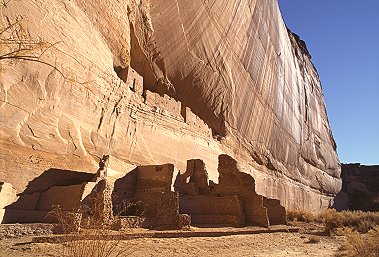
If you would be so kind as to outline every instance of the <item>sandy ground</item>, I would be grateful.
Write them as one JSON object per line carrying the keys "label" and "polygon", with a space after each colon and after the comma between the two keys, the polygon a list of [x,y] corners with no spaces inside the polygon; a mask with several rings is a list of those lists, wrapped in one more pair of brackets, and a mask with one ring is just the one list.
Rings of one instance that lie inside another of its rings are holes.
{"label": "sandy ground", "polygon": [[[129,253],[121,256],[205,256],[230,256],[273,257],[302,256],[323,257],[334,256],[338,251],[341,241],[339,238],[326,236],[320,237],[320,242],[312,244],[308,242],[309,234],[301,232],[299,233],[280,233],[249,235],[242,235],[208,238],[203,237],[191,238],[167,238],[163,239],[151,238],[137,239],[119,242],[118,250],[125,249]],[[29,256],[62,256],[62,245],[42,243],[38,244],[30,243],[32,237],[26,237],[17,239],[8,239],[0,241],[0,256],[14,257]]]}

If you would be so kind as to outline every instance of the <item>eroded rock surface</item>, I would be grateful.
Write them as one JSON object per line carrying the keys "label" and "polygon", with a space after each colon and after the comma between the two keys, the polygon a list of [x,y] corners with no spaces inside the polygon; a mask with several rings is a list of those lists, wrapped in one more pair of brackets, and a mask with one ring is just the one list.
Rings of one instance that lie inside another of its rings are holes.
{"label": "eroded rock surface", "polygon": [[342,164],[342,171],[341,175],[343,184],[341,192],[339,192],[334,201],[334,207],[338,210],[352,210],[375,211],[379,211],[379,165],[363,165],[359,163],[353,163],[349,164]]}
{"label": "eroded rock surface", "polygon": [[294,34],[288,31],[282,19],[276,0],[241,1],[219,0],[206,1],[162,0],[98,0],[92,1],[76,0],[9,1],[1,7],[1,37],[7,44],[1,49],[0,72],[0,180],[13,184],[22,193],[29,182],[49,169],[95,172],[101,156],[108,154],[133,165],[172,163],[184,173],[187,159],[202,159],[206,165],[209,179],[218,182],[218,155],[226,153],[234,157],[248,174],[254,177],[257,193],[272,198],[278,198],[286,208],[316,210],[330,206],[330,201],[340,188],[340,166],[326,112],[320,80],[304,43]]}
{"label": "eroded rock surface", "polygon": [[[237,161],[224,153],[218,157],[218,170],[220,181],[216,183],[209,179],[205,165],[202,160],[188,160],[186,172],[182,175],[173,164],[139,166],[125,173],[118,172],[117,175],[107,174],[110,169],[116,169],[121,165],[115,165],[115,159],[107,155],[102,158],[96,175],[91,177],[76,172],[82,179],[86,177],[87,181],[70,179],[70,174],[65,178],[68,184],[62,185],[53,184],[47,189],[38,188],[31,192],[30,185],[33,181],[28,186],[30,192],[23,192],[15,202],[0,210],[5,214],[0,218],[0,223],[32,223],[59,222],[64,232],[71,231],[77,231],[80,227],[89,228],[109,228],[121,230],[133,227],[141,227],[167,229],[187,229],[191,223],[197,226],[229,226],[240,227],[248,225],[256,225],[264,227],[287,223],[285,209],[277,199],[269,199],[256,193],[254,178],[240,170]],[[62,215],[70,217],[73,227],[62,224]],[[46,183],[49,179],[42,175],[34,180]],[[54,184],[53,179],[49,181]]]}

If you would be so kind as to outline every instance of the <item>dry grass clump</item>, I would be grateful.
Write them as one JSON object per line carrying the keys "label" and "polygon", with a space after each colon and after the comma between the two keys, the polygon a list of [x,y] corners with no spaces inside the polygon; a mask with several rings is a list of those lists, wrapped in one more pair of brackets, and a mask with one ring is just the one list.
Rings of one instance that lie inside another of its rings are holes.
{"label": "dry grass clump", "polygon": [[320,237],[315,235],[311,235],[310,237],[309,235],[308,242],[308,243],[315,244],[320,242]]}
{"label": "dry grass clump", "polygon": [[54,233],[56,233],[67,234],[79,231],[81,225],[82,213],[80,209],[76,210],[68,211],[63,211],[59,205],[53,205],[51,210],[47,215],[47,217],[50,217],[54,219],[58,222],[56,228],[55,226]]}
{"label": "dry grass clump", "polygon": [[301,210],[289,210],[291,211],[287,211],[287,220],[290,221],[311,222],[316,221],[316,216],[313,214],[312,213]]}
{"label": "dry grass clump", "polygon": [[363,233],[367,233],[371,229],[375,227],[373,226],[379,225],[379,213],[377,212],[350,211],[346,211],[338,212],[333,209],[326,210],[320,215],[319,220],[323,223],[325,227],[325,231],[332,232],[339,228],[349,227],[359,232]]}
{"label": "dry grass clump", "polygon": [[53,206],[52,211],[49,212],[49,216],[55,218],[58,222],[56,229],[56,232],[61,233],[65,242],[60,247],[58,254],[63,257],[101,257],[126,256],[126,249],[119,249],[120,240],[109,240],[105,239],[105,235],[109,235],[110,231],[103,221],[89,218],[86,220],[91,219],[90,223],[94,225],[94,229],[82,229],[80,225],[83,214],[82,208],[74,211],[62,211],[60,206]]}
{"label": "dry grass clump", "polygon": [[107,208],[105,208],[100,194],[93,199],[92,209],[86,206],[81,206],[75,210],[71,211],[64,211],[58,206],[53,206],[52,211],[49,212],[49,215],[57,220],[58,224],[57,223],[58,232],[62,234],[63,243],[59,249],[58,256],[67,257],[109,257],[128,256],[135,251],[130,248],[120,247],[121,240],[112,240],[112,233],[111,229],[114,219],[108,215],[106,215]]}
{"label": "dry grass clump", "polygon": [[47,51],[56,49],[55,46],[58,43],[52,44],[47,42],[40,38],[34,39],[31,38],[26,25],[26,20],[21,17],[17,17],[16,19],[12,21],[8,19],[6,20],[6,24],[0,24],[0,61],[5,60],[14,60],[18,61],[22,60],[41,63],[49,66],[61,73],[55,66],[42,60],[42,58],[46,53]]}
{"label": "dry grass clump", "polygon": [[74,239],[67,242],[63,243],[58,256],[67,257],[111,257],[127,256],[133,252],[132,250],[120,247],[121,240],[107,240],[103,238],[109,231],[97,229],[95,230],[88,230],[80,232],[80,239]]}
{"label": "dry grass clump", "polygon": [[335,256],[340,257],[379,257],[379,226],[374,226],[374,228],[370,230],[367,234],[363,234],[363,235],[356,231],[351,228],[338,229],[340,233],[346,236],[346,242],[342,246],[339,253]]}

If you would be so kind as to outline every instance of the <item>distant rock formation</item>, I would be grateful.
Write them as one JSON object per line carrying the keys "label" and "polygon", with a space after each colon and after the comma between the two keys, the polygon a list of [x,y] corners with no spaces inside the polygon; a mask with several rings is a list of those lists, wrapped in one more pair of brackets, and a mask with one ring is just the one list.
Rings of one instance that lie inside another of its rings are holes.
{"label": "distant rock formation", "polygon": [[373,166],[362,165],[359,163],[354,163],[350,164],[342,164],[342,171],[341,175],[342,181],[342,189],[340,193],[336,196],[334,206],[338,210],[352,210],[375,211],[379,211],[379,165],[371,165]]}
{"label": "distant rock formation", "polygon": [[1,7],[1,37],[5,43],[1,48],[0,71],[0,180],[11,183],[18,192],[23,192],[28,183],[48,170],[95,172],[102,155],[110,155],[133,166],[173,163],[182,173],[186,170],[186,162],[190,159],[202,159],[206,166],[209,179],[218,184],[218,155],[225,154],[232,156],[255,182],[255,191],[262,196],[278,199],[285,208],[318,211],[329,206],[341,187],[340,168],[336,147],[328,121],[320,80],[305,44],[299,37],[287,30],[280,13],[277,0],[257,1],[216,0],[210,1],[162,0],[92,0],[43,0],[37,1],[9,1]]}

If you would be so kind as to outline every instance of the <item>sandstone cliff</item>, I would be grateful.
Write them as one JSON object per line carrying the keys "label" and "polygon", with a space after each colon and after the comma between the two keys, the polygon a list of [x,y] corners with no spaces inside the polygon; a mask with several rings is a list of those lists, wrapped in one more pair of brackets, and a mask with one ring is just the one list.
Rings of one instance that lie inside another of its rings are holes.
{"label": "sandstone cliff", "polygon": [[309,209],[316,210],[327,207],[340,188],[340,166],[326,112],[320,80],[304,42],[286,29],[276,0],[253,0],[241,1],[219,0],[208,1],[162,0],[93,0],[34,0],[20,1],[12,0],[1,6],[1,35],[0,80],[0,180],[13,184],[20,193],[31,180],[50,168],[95,172],[100,157],[109,154],[132,165],[172,163],[184,172],[187,159],[204,159],[211,180],[218,182],[218,155],[226,153],[237,159],[244,171],[255,178],[257,192],[268,197],[277,198],[288,208]]}
{"label": "sandstone cliff", "polygon": [[334,207],[338,210],[352,210],[375,211],[379,211],[379,165],[374,165],[370,166],[366,165],[362,165],[359,163],[353,163],[349,164],[342,164],[342,170],[341,174],[342,182],[342,189],[335,198]]}

